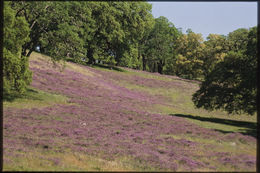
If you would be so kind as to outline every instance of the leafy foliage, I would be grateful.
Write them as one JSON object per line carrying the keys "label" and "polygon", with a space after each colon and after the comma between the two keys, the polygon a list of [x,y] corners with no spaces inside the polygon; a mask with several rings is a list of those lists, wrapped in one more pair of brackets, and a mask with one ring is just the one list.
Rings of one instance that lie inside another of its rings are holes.
{"label": "leafy foliage", "polygon": [[223,61],[226,54],[229,50],[226,36],[215,34],[209,34],[208,38],[207,36],[207,41],[204,42],[205,46],[203,50],[203,55],[202,59],[203,61],[203,66],[202,68],[203,72],[203,76],[205,76],[211,71],[212,71],[215,65],[220,62]]}
{"label": "leafy foliage", "polygon": [[248,39],[249,39],[247,47],[246,54],[242,51],[238,51],[236,52],[232,51],[228,52],[223,61],[217,64],[211,72],[205,77],[205,81],[201,84],[200,88],[193,96],[193,100],[195,104],[198,108],[202,107],[208,110],[219,109],[223,109],[229,113],[240,113],[244,112],[253,115],[256,111],[256,70],[257,66],[256,47],[256,27],[250,29]]}
{"label": "leafy foliage", "polygon": [[14,94],[15,92],[22,93],[25,91],[26,86],[30,84],[32,75],[28,67],[28,58],[24,56],[21,56],[22,46],[25,42],[29,40],[28,36],[29,30],[28,24],[24,18],[15,16],[15,11],[11,9],[9,2],[5,2],[4,15],[4,36],[3,41],[4,39],[3,50],[3,81],[4,95],[9,94]]}
{"label": "leafy foliage", "polygon": [[143,51],[142,49],[144,55],[145,61],[148,61],[148,64],[150,71],[155,72],[163,73],[165,69],[167,62],[171,62],[173,60],[174,56],[174,49],[173,45],[179,34],[173,23],[169,22],[167,18],[166,18],[162,16],[160,17],[155,19],[155,24],[146,37],[146,39],[142,46]]}
{"label": "leafy foliage", "polygon": [[96,59],[97,60],[105,62],[105,63],[121,65],[131,67],[139,67],[140,63],[138,60],[138,42],[143,36],[146,26],[149,21],[151,17],[150,10],[151,12],[151,5],[147,3],[143,2],[97,2],[90,4],[92,11],[92,17],[95,21],[93,25],[95,29],[91,33],[92,39],[88,41],[87,51],[87,55],[90,64],[94,63]]}
{"label": "leafy foliage", "polygon": [[[23,46],[23,56],[29,56],[34,51],[37,46],[41,46],[41,52],[51,56],[55,61],[64,59],[67,57],[71,57],[79,59],[83,56],[83,41],[79,38],[79,34],[81,31],[82,25],[81,18],[76,18],[77,13],[75,13],[79,11],[72,10],[77,2],[26,2],[23,1],[19,2],[12,2],[12,6],[17,12],[16,16],[24,16],[29,24],[30,28],[30,41],[26,42]],[[76,12],[71,15],[71,11]]]}
{"label": "leafy foliage", "polygon": [[189,29],[188,31],[187,29],[187,34],[183,34],[177,41],[177,46],[176,50],[178,54],[177,55],[175,63],[175,74],[189,79],[193,79],[199,77],[203,73],[202,68],[202,67],[204,63],[202,59],[201,59],[203,55],[203,47],[204,49],[203,39],[201,34],[197,34],[193,32]]}
{"label": "leafy foliage", "polygon": [[248,29],[244,28],[240,28],[234,31],[229,33],[227,37],[228,44],[229,48],[229,50],[232,50],[237,52],[238,51],[245,50],[247,47],[248,37],[248,33],[249,33]]}

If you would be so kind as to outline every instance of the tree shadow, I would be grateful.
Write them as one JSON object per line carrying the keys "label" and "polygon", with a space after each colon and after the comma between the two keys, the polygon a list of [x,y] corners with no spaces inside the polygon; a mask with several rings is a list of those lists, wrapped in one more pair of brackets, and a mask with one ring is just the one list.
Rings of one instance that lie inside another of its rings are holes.
{"label": "tree shadow", "polygon": [[[240,134],[251,136],[257,138],[257,130],[255,129],[239,129],[239,133],[242,133]],[[227,131],[218,129],[214,129],[214,130],[225,134],[228,133],[235,133],[232,131]]]}
{"label": "tree shadow", "polygon": [[[212,117],[212,118],[207,117],[203,117],[191,115],[179,114],[169,114],[172,116],[176,116],[180,117],[193,119],[201,121],[205,121],[215,123],[229,125],[243,128],[247,128],[245,129],[238,129],[242,132],[239,132],[245,135],[249,135],[252,136],[256,138],[257,134],[257,123],[253,122],[242,121],[234,120],[225,119]],[[216,129],[213,129],[222,133],[233,133],[233,131],[228,131]]]}
{"label": "tree shadow", "polygon": [[102,64],[97,64],[97,62],[94,66],[93,64],[93,67],[99,67],[111,70],[113,70],[121,72],[126,72],[126,70],[120,68],[115,66]]}
{"label": "tree shadow", "polygon": [[16,99],[19,98],[21,98],[21,95],[16,93],[10,93],[12,94],[8,93],[3,93],[3,100],[2,98],[3,101],[12,102]]}
{"label": "tree shadow", "polygon": [[[31,97],[29,96],[37,93],[39,92],[35,90],[30,88],[27,88],[24,94],[16,93],[18,92],[7,93],[3,93],[3,101],[12,102],[16,99],[22,98],[26,98]],[[35,100],[37,100],[37,98],[32,98]]]}

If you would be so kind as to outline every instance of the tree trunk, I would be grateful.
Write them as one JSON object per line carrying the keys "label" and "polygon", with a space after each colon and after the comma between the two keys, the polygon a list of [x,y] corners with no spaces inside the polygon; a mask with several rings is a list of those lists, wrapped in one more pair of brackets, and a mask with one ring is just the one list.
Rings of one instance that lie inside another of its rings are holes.
{"label": "tree trunk", "polygon": [[22,46],[22,56],[26,56],[26,54],[27,46],[23,45],[25,46]]}
{"label": "tree trunk", "polygon": [[117,53],[115,57],[116,65],[117,66],[118,66],[120,62],[120,59]]}
{"label": "tree trunk", "polygon": [[156,64],[158,63],[154,62],[153,65],[153,71],[151,72],[156,72]]}
{"label": "tree trunk", "polygon": [[[34,50],[35,50],[36,46],[38,46],[41,32],[37,33],[34,35],[33,36],[31,32],[30,35],[30,37],[31,41],[24,44],[26,45],[22,46],[22,55],[25,56],[29,57]],[[29,50],[29,51],[27,54],[26,51]]]}
{"label": "tree trunk", "polygon": [[158,67],[158,73],[162,74],[162,64],[161,63],[157,63]]}
{"label": "tree trunk", "polygon": [[94,64],[93,50],[92,49],[88,49],[87,56],[87,57],[89,60],[88,59],[88,64]]}
{"label": "tree trunk", "polygon": [[146,71],[146,60],[144,55],[142,55],[143,67],[143,71]]}
{"label": "tree trunk", "polygon": [[33,51],[35,49],[31,48],[33,49],[30,49],[26,56],[29,57]]}

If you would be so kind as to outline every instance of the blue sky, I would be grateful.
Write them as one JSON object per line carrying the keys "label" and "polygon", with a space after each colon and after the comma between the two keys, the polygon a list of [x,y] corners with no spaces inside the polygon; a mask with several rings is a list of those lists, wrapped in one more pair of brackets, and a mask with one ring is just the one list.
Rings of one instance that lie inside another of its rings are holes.
{"label": "blue sky", "polygon": [[191,28],[193,32],[202,34],[204,39],[211,33],[227,35],[228,33],[233,31],[239,28],[247,28],[252,27],[257,25],[257,2],[148,2],[153,5],[152,12],[153,16],[156,18],[160,16],[164,16],[175,25],[176,28],[182,28],[183,33],[186,33],[187,28]]}

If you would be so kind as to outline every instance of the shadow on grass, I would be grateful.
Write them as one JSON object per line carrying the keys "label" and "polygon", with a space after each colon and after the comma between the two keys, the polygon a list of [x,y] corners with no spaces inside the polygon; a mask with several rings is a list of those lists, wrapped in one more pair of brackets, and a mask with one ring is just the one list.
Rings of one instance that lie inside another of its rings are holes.
{"label": "shadow on grass", "polygon": [[[257,123],[253,122],[249,122],[243,121],[233,120],[218,118],[212,118],[196,116],[192,115],[178,114],[169,114],[172,116],[176,116],[180,117],[193,119],[201,121],[205,121],[215,123],[221,124],[234,126],[238,127],[247,128],[245,129],[238,129],[242,132],[239,132],[245,135],[249,135],[255,137],[256,137],[257,130],[256,132],[257,127]],[[216,129],[213,129],[222,133],[233,133],[233,131],[228,131]]]}
{"label": "shadow on grass", "polygon": [[[39,92],[35,90],[30,88],[27,88],[25,92],[26,93],[21,94],[16,92],[10,93],[12,94],[3,93],[3,101],[12,102],[16,99],[23,98],[28,98],[38,93]],[[32,99],[36,100],[40,100],[36,98],[37,97],[32,97]]]}
{"label": "shadow on grass", "polygon": [[[256,128],[254,129],[239,129],[240,131],[238,132],[244,135],[248,135],[256,138],[257,137],[257,133]],[[233,133],[233,131],[226,131],[224,130],[216,129],[214,130],[225,134],[228,133]]]}
{"label": "shadow on grass", "polygon": [[118,67],[111,65],[97,63],[91,64],[86,63],[88,62],[82,61],[76,61],[75,59],[71,58],[67,58],[66,61],[71,62],[78,64],[79,64],[92,67],[94,68],[98,67],[101,68],[110,69],[108,70],[113,70],[121,72],[127,72],[127,71]]}
{"label": "shadow on grass", "polygon": [[96,64],[91,66],[95,68],[96,67],[105,68],[106,69],[113,70],[121,72],[126,72],[126,70],[122,69],[121,68],[109,65],[100,64]]}

